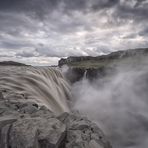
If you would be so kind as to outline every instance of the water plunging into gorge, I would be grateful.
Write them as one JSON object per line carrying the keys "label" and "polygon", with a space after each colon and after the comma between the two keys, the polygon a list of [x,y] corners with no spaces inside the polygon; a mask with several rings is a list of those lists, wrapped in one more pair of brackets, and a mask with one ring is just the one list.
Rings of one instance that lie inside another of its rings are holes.
{"label": "water plunging into gorge", "polygon": [[64,112],[69,112],[69,109],[67,101],[70,97],[70,87],[69,85],[64,78],[60,71],[52,68],[48,68],[44,67],[40,68],[28,67],[9,67],[5,66],[7,67],[0,67],[0,89],[4,89],[9,91],[16,92],[25,96],[27,101],[34,101],[47,107],[52,111],[57,114]]}

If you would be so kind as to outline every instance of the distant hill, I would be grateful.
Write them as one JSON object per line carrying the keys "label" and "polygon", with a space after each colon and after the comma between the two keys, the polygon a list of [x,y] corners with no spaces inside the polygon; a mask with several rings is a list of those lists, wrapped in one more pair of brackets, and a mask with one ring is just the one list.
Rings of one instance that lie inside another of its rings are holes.
{"label": "distant hill", "polygon": [[1,63],[0,61],[0,66],[30,66],[22,63],[21,63],[13,61],[2,61]]}
{"label": "distant hill", "polygon": [[94,57],[90,56],[86,56],[72,57],[72,56],[65,59],[60,59],[58,64],[60,67],[64,65],[67,65],[71,67],[92,68],[96,67],[97,68],[105,64],[105,65],[110,63],[115,62],[113,61],[120,62],[122,60],[124,60],[128,58],[132,58],[141,56],[146,55],[148,55],[148,48],[142,48],[140,49],[132,49],[120,51],[113,52],[107,55],[103,55]]}

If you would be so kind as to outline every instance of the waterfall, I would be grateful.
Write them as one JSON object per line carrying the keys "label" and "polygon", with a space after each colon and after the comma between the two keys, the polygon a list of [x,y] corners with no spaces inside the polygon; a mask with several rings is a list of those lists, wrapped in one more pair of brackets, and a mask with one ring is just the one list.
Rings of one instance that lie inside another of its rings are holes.
{"label": "waterfall", "polygon": [[0,89],[2,89],[13,92],[17,93],[22,94],[27,97],[27,101],[33,101],[39,104],[44,105],[50,109],[52,111],[57,114],[59,114],[63,112],[69,112],[69,108],[67,102],[70,97],[70,87],[59,70],[51,68],[43,67],[37,67],[39,68],[31,67],[23,67],[7,66],[5,67],[0,67]]}
{"label": "waterfall", "polygon": [[86,80],[87,78],[87,69],[86,69],[83,76],[83,80]]}

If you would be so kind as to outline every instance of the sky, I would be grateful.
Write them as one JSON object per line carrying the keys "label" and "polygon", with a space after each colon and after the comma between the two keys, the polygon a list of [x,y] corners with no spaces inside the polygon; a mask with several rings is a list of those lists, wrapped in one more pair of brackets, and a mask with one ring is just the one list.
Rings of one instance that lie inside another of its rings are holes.
{"label": "sky", "polygon": [[61,57],[76,56],[96,56],[109,53],[114,51],[121,50],[148,47],[148,0],[0,0],[0,61],[7,60],[12,60],[34,65],[55,65]]}

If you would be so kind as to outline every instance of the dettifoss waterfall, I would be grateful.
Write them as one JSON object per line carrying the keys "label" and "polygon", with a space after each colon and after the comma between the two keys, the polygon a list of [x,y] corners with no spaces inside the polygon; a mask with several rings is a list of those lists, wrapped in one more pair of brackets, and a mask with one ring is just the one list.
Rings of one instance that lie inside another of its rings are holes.
{"label": "dettifoss waterfall", "polygon": [[[30,101],[37,102],[37,104],[45,105],[48,108],[53,112],[58,115],[63,112],[70,112],[70,110],[79,110],[80,113],[88,117],[92,121],[96,122],[98,125],[104,132],[111,142],[113,148],[147,148],[148,144],[148,106],[147,108],[148,102],[148,69],[147,64],[136,66],[132,66],[135,68],[130,68],[125,70],[123,67],[117,70],[114,75],[105,77],[91,82],[88,81],[86,76],[87,70],[84,74],[84,78],[70,86],[62,74],[60,70],[52,68],[42,67],[16,67],[10,66],[0,67],[0,90],[9,92],[13,92],[24,95],[26,99],[25,101]],[[72,105],[69,105],[72,100]]]}
{"label": "dettifoss waterfall", "polygon": [[5,66],[7,67],[0,67],[0,89],[18,93],[24,95],[26,99],[26,101],[34,101],[38,103],[39,104],[44,105],[50,109],[52,111],[57,114],[64,112],[69,112],[69,108],[67,103],[67,99],[70,98],[70,87],[59,70],[52,68],[48,68],[44,67],[40,68],[30,67],[11,67]]}

